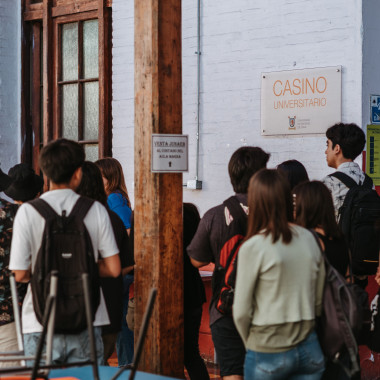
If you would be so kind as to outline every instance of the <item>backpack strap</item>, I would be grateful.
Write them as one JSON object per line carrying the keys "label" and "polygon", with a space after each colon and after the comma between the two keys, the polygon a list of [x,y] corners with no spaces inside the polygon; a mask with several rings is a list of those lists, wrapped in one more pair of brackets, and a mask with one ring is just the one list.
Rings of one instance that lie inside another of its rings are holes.
{"label": "backpack strap", "polygon": [[89,210],[94,203],[94,200],[83,196],[80,196],[74,206],[69,216],[70,218],[74,215],[83,220]]}
{"label": "backpack strap", "polygon": [[373,188],[373,181],[371,177],[370,177],[365,173],[364,173],[365,175],[365,179],[362,185],[363,186],[366,188],[371,189]]}
{"label": "backpack strap", "polygon": [[35,199],[28,202],[27,203],[34,207],[39,214],[46,220],[55,218],[58,215],[50,205],[44,200],[40,198]]}
{"label": "backpack strap", "polygon": [[354,179],[353,179],[348,175],[342,172],[337,171],[329,175],[331,177],[335,177],[341,181],[344,185],[350,189],[353,187],[358,185]]}
{"label": "backpack strap", "polygon": [[[317,232],[313,229],[308,229],[313,235],[317,243],[324,258],[325,262],[326,262],[330,265],[331,265],[329,261],[321,244],[321,240]],[[354,283],[354,280],[352,271],[352,267],[351,252],[349,248],[349,264],[348,262],[349,277],[352,284]]]}
{"label": "backpack strap", "polygon": [[243,209],[239,201],[236,196],[231,196],[230,198],[226,199],[223,203],[224,206],[227,207],[234,220],[238,222],[239,226],[242,231],[241,231],[245,236],[247,225],[247,215]]}

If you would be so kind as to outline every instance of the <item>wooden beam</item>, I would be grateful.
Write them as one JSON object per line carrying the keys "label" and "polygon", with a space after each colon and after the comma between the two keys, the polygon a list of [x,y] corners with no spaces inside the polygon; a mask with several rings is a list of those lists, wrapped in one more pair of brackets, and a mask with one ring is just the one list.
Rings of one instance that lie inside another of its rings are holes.
{"label": "wooden beam", "polygon": [[[23,20],[21,32],[22,37],[21,42],[21,79],[22,77],[21,105],[21,161],[27,163],[31,163],[32,159],[32,145],[33,137],[31,131],[32,129],[30,121],[30,71],[29,55],[30,53],[30,38],[29,34],[30,32],[28,24]],[[22,13],[25,9],[25,1],[22,1]]]}
{"label": "wooden beam", "polygon": [[38,161],[40,149],[41,137],[41,125],[42,127],[41,119],[42,115],[41,114],[41,27],[40,23],[33,23],[32,29],[33,31],[32,36],[33,34],[33,67],[32,72],[33,74],[32,89],[31,112],[32,128],[30,128],[33,132],[34,137],[33,140],[33,152],[32,156],[33,160],[33,167],[37,173],[40,173],[39,163]]}
{"label": "wooden beam", "polygon": [[151,286],[158,288],[158,297],[154,310],[144,347],[141,370],[179,378],[183,378],[183,281],[182,224],[182,174],[174,173],[157,174],[151,172],[151,133],[163,133],[182,134],[181,57],[181,0],[135,0],[135,231],[135,254],[136,266],[135,277],[136,327],[135,336],[137,337],[141,319]]}
{"label": "wooden beam", "polygon": [[52,10],[52,15],[53,17],[57,17],[70,14],[79,13],[96,10],[98,9],[98,0],[94,0],[83,3],[74,3],[66,5],[62,5],[54,7]]}
{"label": "wooden beam", "polygon": [[51,64],[52,48],[53,39],[52,41],[53,32],[51,12],[52,2],[49,0],[43,0],[43,110],[44,108],[43,117],[43,143],[44,145],[52,139],[52,130],[51,126],[53,113],[53,104],[52,81],[53,65]]}
{"label": "wooden beam", "polygon": [[43,11],[42,9],[40,10],[32,11],[28,11],[24,12],[24,16],[23,19],[24,21],[28,21],[41,20],[43,17]]}
{"label": "wooden beam", "polygon": [[112,52],[109,45],[112,40],[112,11],[109,7],[108,9],[106,0],[98,0],[98,15],[99,57],[99,158],[110,156],[112,155],[112,106],[111,102],[112,94]]}

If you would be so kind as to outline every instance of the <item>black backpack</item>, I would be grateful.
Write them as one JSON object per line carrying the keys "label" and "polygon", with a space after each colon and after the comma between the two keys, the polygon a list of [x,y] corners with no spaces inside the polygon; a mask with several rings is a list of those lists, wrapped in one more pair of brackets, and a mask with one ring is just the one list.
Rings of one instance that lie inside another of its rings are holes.
{"label": "black backpack", "polygon": [[236,197],[232,196],[223,202],[223,204],[229,211],[233,219],[231,223],[228,227],[227,239],[222,248],[219,257],[219,264],[215,267],[212,279],[212,285],[213,295],[211,303],[215,302],[216,309],[221,313],[227,315],[232,315],[232,304],[233,304],[236,275],[238,253],[241,245],[246,234],[247,222],[247,214],[245,213]]}
{"label": "black backpack", "polygon": [[309,230],[314,236],[323,256],[326,273],[322,304],[322,314],[317,320],[316,329],[322,350],[328,360],[340,366],[348,376],[349,379],[360,371],[360,366],[358,360],[358,344],[364,344],[363,340],[370,326],[370,312],[368,304],[368,296],[366,292],[357,285],[347,282],[345,278],[330,264],[321,246],[318,235],[313,230]]}
{"label": "black backpack", "polygon": [[369,334],[368,344],[367,344],[370,349],[375,352],[380,353],[380,305],[379,301],[380,297],[380,290],[379,290],[372,301],[370,306],[371,308],[371,326]]}
{"label": "black backpack", "polygon": [[373,184],[372,180],[369,176],[365,175],[364,183],[359,185],[349,176],[341,172],[336,172],[330,175],[339,179],[349,190],[342,206],[339,210],[339,224],[346,238],[350,248],[352,257],[352,265],[353,273],[359,275],[371,275],[376,273],[379,262],[380,236],[379,221],[380,223],[380,198],[376,191],[372,189]]}
{"label": "black backpack", "polygon": [[52,271],[58,271],[58,286],[55,323],[55,332],[70,334],[81,332],[87,327],[83,283],[82,285],[82,273],[88,273],[91,293],[91,300],[93,316],[93,321],[100,302],[100,284],[98,268],[94,255],[91,239],[85,226],[83,220],[94,201],[88,198],[80,197],[68,217],[65,210],[59,216],[47,202],[41,199],[36,199],[29,202],[40,214],[45,220],[45,227],[40,248],[37,255],[31,279],[31,285],[34,310],[38,321],[42,323],[47,298],[50,288],[50,279]]}

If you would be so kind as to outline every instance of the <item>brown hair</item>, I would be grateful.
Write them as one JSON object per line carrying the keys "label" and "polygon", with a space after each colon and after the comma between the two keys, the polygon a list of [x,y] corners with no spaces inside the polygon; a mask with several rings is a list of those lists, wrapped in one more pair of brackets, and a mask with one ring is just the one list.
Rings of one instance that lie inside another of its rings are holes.
{"label": "brown hair", "polygon": [[101,159],[97,160],[95,163],[99,168],[103,177],[105,177],[108,182],[106,190],[108,193],[117,192],[121,193],[126,199],[129,207],[131,206],[125,181],[123,173],[122,167],[119,161],[114,158],[108,157]]}
{"label": "brown hair", "polygon": [[342,236],[340,229],[335,220],[334,208],[331,193],[323,183],[319,181],[313,181],[297,185],[293,190],[295,198],[295,220],[297,224],[306,228],[322,228],[324,231],[326,236],[330,238],[338,238]]}
{"label": "brown hair", "polygon": [[247,193],[250,178],[260,169],[265,168],[270,156],[270,155],[258,147],[244,146],[235,151],[231,157],[228,166],[228,170],[231,182],[235,193]]}
{"label": "brown hair", "polygon": [[85,160],[85,154],[83,146],[75,141],[62,138],[50,142],[42,148],[39,158],[39,162],[41,169],[48,179],[57,184],[68,184],[70,181],[75,171],[82,165]]}
{"label": "brown hair", "polygon": [[81,195],[98,201],[106,207],[107,207],[107,196],[105,192],[104,186],[100,169],[95,163],[89,161],[85,161],[82,166],[82,176],[80,184],[76,190],[77,193]]}
{"label": "brown hair", "polygon": [[266,236],[271,234],[274,243],[281,238],[284,243],[289,243],[292,238],[292,234],[289,224],[292,220],[292,201],[289,183],[283,174],[275,170],[262,169],[253,176],[250,181],[248,191],[248,202],[249,210],[246,240],[257,234],[262,233]]}

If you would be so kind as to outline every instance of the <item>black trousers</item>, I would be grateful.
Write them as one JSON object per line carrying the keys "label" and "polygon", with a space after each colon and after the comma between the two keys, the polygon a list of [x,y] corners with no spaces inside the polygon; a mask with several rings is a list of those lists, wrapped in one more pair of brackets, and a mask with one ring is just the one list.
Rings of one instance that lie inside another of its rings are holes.
{"label": "black trousers", "polygon": [[191,380],[210,380],[204,360],[200,357],[198,338],[199,340],[199,331],[201,322],[202,312],[202,307],[186,310],[184,314],[184,361],[185,367],[188,373]]}

